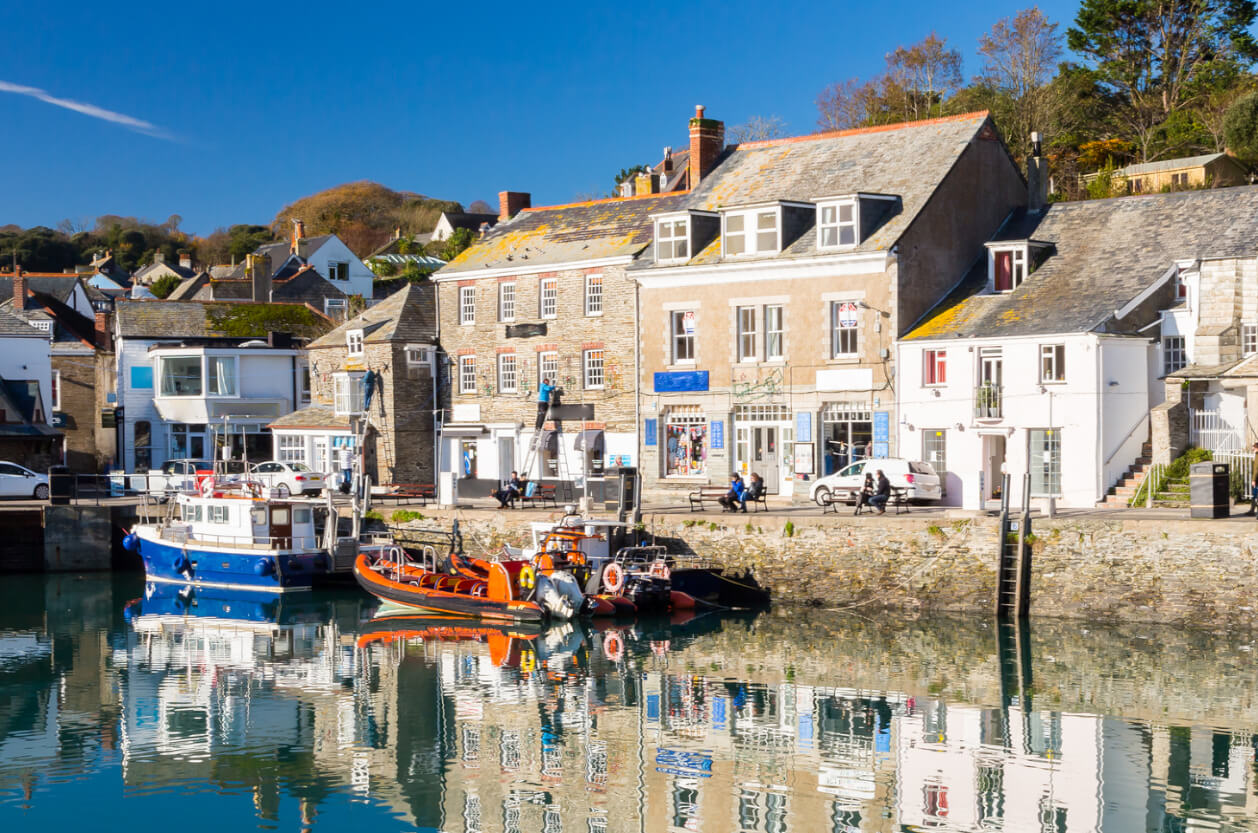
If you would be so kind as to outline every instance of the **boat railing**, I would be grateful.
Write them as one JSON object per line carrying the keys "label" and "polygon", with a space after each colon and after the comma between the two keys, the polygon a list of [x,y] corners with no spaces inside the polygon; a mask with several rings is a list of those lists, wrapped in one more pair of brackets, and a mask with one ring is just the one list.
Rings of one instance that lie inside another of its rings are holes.
{"label": "boat railing", "polygon": [[175,523],[162,528],[161,535],[163,540],[181,543],[195,542],[214,546],[256,549],[297,549],[312,550],[318,548],[318,536],[271,536],[251,535],[247,536],[227,535],[194,531],[186,525]]}

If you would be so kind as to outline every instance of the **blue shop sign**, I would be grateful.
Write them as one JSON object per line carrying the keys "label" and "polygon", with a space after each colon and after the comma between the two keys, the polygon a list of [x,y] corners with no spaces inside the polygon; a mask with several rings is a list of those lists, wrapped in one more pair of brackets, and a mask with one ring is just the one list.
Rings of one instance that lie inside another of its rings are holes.
{"label": "blue shop sign", "polygon": [[704,392],[709,390],[709,371],[682,371],[680,372],[654,372],[654,388],[656,392]]}
{"label": "blue shop sign", "polygon": [[798,412],[795,416],[795,442],[813,442],[812,433],[812,416],[811,412]]}
{"label": "blue shop sign", "polygon": [[710,449],[724,449],[724,429],[725,425],[724,420],[717,420],[711,422]]}
{"label": "blue shop sign", "polygon": [[657,446],[657,419],[653,418],[648,418],[644,420],[644,446]]}
{"label": "blue shop sign", "polygon": [[889,456],[889,419],[890,415],[888,411],[874,411],[873,416],[873,457],[881,459]]}

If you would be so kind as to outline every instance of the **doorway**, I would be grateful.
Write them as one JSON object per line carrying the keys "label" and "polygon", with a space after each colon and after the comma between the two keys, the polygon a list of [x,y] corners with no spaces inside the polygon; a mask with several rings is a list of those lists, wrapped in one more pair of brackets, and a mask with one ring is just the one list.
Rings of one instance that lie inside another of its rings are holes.
{"label": "doorway", "polygon": [[753,426],[751,430],[752,470],[760,474],[770,493],[776,493],[780,477],[778,428],[769,426]]}
{"label": "doorway", "polygon": [[500,483],[508,480],[515,465],[515,437],[501,436],[498,439],[498,470]]}
{"label": "doorway", "polygon": [[332,472],[332,468],[328,456],[328,439],[325,437],[318,437],[313,440],[312,447],[312,456],[311,467],[314,471],[327,474]]}
{"label": "doorway", "polygon": [[271,507],[271,520],[270,533],[274,546],[285,549],[291,547],[292,529],[292,523],[291,508],[286,505]]}
{"label": "doorway", "polygon": [[984,479],[983,500],[995,500],[1001,498],[1001,492],[1003,475],[1002,471],[1006,456],[1006,436],[1002,434],[990,434],[982,436],[983,471]]}

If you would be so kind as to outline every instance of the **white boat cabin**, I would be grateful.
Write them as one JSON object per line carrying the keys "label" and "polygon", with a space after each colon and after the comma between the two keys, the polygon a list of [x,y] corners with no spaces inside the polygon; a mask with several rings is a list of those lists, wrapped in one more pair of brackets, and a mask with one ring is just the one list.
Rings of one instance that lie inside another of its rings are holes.
{"label": "white boat cabin", "polygon": [[311,550],[318,547],[318,538],[315,531],[313,506],[309,504],[237,497],[206,497],[182,495],[178,499],[179,522],[186,530],[189,539],[222,546],[246,546],[251,548]]}

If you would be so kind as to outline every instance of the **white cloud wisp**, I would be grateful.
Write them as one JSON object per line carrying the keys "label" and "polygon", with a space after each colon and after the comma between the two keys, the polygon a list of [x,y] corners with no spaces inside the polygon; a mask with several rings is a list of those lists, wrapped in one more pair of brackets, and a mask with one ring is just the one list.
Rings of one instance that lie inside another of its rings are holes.
{"label": "white cloud wisp", "polygon": [[165,140],[173,140],[174,136],[166,130],[149,122],[89,104],[67,99],[55,97],[42,89],[0,81],[0,91],[24,95],[52,105],[77,112],[87,116],[117,124],[139,133]]}

